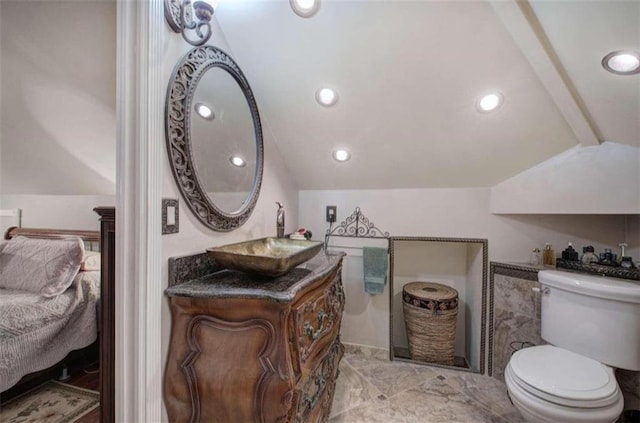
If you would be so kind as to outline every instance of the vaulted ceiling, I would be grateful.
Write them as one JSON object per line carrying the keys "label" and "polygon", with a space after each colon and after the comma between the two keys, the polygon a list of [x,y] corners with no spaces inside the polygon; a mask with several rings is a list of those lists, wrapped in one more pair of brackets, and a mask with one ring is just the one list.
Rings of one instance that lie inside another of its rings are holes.
{"label": "vaulted ceiling", "polygon": [[[578,144],[592,145],[608,141],[640,146],[640,75],[620,76],[607,73],[599,64],[603,56],[614,49],[640,49],[640,1],[475,1],[323,0],[318,14],[304,19],[293,13],[289,1],[222,0],[214,12],[235,58],[250,81],[264,121],[264,131],[271,133],[300,189],[359,189],[492,186]],[[479,113],[475,104],[482,95],[496,90],[504,96],[504,104],[492,113]],[[340,101],[333,107],[321,107],[315,100],[315,91],[326,86],[336,89]],[[350,150],[353,158],[344,164],[332,160],[331,152],[339,146]]]}

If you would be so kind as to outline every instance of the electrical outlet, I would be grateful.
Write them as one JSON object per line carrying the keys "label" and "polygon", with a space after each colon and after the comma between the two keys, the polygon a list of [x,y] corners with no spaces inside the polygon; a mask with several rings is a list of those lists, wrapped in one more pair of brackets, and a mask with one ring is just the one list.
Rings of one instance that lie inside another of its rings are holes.
{"label": "electrical outlet", "polygon": [[336,220],[337,206],[326,206],[326,221],[331,223],[336,222]]}

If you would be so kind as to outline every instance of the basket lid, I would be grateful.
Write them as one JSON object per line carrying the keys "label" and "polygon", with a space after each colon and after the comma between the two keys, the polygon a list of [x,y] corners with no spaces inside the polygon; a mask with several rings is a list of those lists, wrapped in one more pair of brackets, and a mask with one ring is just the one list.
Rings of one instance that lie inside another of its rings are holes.
{"label": "basket lid", "polygon": [[403,290],[405,294],[409,294],[411,297],[423,300],[429,300],[442,302],[443,301],[449,301],[458,298],[458,292],[453,288],[439,283],[431,282],[412,282],[404,285]]}

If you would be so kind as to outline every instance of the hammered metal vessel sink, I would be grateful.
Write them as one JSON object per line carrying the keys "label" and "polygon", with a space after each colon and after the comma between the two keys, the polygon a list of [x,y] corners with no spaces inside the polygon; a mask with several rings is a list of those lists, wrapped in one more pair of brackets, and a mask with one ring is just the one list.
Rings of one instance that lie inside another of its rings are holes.
{"label": "hammered metal vessel sink", "polygon": [[208,254],[219,264],[229,269],[273,277],[284,275],[297,266],[309,260],[317,254],[324,244],[319,241],[293,240],[288,238],[276,238],[268,237],[239,243],[226,245],[207,249]]}

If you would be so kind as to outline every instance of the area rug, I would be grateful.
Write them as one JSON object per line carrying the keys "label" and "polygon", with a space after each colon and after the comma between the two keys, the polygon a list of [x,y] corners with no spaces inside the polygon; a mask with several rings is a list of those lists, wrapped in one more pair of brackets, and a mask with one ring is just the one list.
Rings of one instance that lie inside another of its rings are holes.
{"label": "area rug", "polygon": [[76,421],[99,406],[99,393],[97,392],[53,381],[50,381],[15,398],[0,406],[0,423],[34,423],[38,422],[55,423],[71,423]]}

